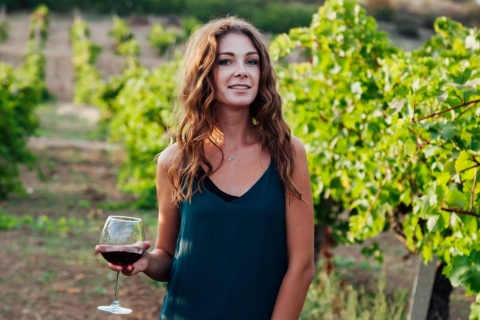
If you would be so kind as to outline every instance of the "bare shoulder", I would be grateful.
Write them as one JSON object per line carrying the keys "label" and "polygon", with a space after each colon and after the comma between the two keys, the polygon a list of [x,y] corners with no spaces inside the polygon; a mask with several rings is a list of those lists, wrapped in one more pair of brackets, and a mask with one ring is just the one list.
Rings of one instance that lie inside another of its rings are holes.
{"label": "bare shoulder", "polygon": [[174,143],[166,148],[159,154],[157,155],[156,160],[156,164],[158,169],[163,168],[167,168],[171,166],[180,149],[177,143]]}
{"label": "bare shoulder", "polygon": [[305,147],[301,140],[295,136],[292,136],[291,139],[291,143],[294,148],[296,156],[299,157],[305,157],[306,152]]}

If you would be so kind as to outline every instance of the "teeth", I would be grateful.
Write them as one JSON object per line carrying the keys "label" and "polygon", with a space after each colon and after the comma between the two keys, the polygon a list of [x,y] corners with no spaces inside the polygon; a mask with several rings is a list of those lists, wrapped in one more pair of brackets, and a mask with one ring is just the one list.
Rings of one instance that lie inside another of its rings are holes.
{"label": "teeth", "polygon": [[236,89],[248,89],[248,86],[232,86],[229,88]]}

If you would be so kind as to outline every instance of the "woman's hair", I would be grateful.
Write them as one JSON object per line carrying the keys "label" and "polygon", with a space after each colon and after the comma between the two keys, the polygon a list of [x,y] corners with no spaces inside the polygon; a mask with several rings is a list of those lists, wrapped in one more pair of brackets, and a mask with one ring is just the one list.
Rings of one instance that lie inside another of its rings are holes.
{"label": "woman's hair", "polygon": [[[281,98],[276,88],[275,72],[270,60],[266,38],[256,28],[249,23],[241,19],[232,17],[213,20],[199,28],[187,41],[185,53],[181,67],[181,85],[179,95],[179,101],[182,107],[181,118],[176,136],[176,140],[179,151],[168,172],[169,177],[174,188],[173,199],[177,203],[183,200],[190,200],[194,193],[198,191],[204,178],[212,172],[212,166],[206,158],[204,152],[204,142],[211,137],[213,130],[217,127],[215,122],[216,92],[212,71],[216,63],[218,42],[221,38],[230,33],[246,35],[252,42],[260,57],[260,70],[259,89],[256,97],[250,107],[251,120],[259,132],[262,148],[269,153],[277,166],[281,181],[285,190],[300,198],[302,196],[292,181],[292,175],[294,163],[294,149],[292,145],[290,129],[284,120],[282,114],[282,103]],[[202,162],[208,167],[207,172],[200,178],[200,182],[194,190],[194,182]]]}

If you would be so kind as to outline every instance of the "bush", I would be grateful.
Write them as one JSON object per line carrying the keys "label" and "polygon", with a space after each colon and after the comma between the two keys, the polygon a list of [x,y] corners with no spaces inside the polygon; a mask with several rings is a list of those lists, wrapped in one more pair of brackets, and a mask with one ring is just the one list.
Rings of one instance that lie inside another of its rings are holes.
{"label": "bush", "polygon": [[174,92],[175,84],[174,77],[177,67],[177,63],[173,62],[161,66],[151,71],[139,68],[134,75],[125,77],[126,81],[117,93],[116,97],[110,102],[113,106],[114,113],[110,123],[110,129],[111,139],[122,144],[125,149],[127,155],[119,170],[119,186],[122,190],[134,193],[138,198],[137,207],[152,208],[156,206],[155,179],[156,166],[153,161],[156,155],[164,149],[170,142],[167,130],[174,103]]}
{"label": "bush", "polygon": [[33,135],[38,125],[38,121],[34,113],[34,109],[40,102],[48,97],[45,82],[45,58],[41,50],[48,35],[48,9],[40,6],[31,16],[30,41],[29,39],[28,51],[21,66],[15,70],[7,64],[0,63],[0,199],[6,198],[9,193],[23,189],[18,178],[18,165],[22,163],[31,167],[33,163],[33,156],[27,148],[28,138]]}
{"label": "bush", "polygon": [[140,46],[136,39],[132,38],[128,40],[119,44],[116,51],[119,55],[127,57],[136,57],[140,56]]}
{"label": "bush", "polygon": [[301,320],[320,319],[332,320],[335,319],[354,319],[358,320],[385,319],[400,320],[406,317],[408,302],[408,296],[406,291],[399,291],[387,290],[385,273],[381,273],[380,277],[376,281],[376,286],[373,288],[366,288],[362,286],[355,286],[348,283],[335,274],[328,274],[324,271],[320,270],[310,287],[304,307],[302,311]]}
{"label": "bush", "polygon": [[109,36],[110,34],[114,39],[116,46],[118,46],[122,43],[126,42],[133,38],[133,34],[129,26],[125,20],[116,15],[114,15],[112,19],[113,19],[113,24],[112,28],[109,32]]}
{"label": "bush", "polygon": [[37,127],[38,122],[33,112],[37,104],[41,101],[43,88],[41,85],[42,82],[37,80],[35,73],[25,73],[30,69],[26,68],[17,72],[12,68],[4,63],[0,63],[0,171],[0,199],[5,199],[10,192],[22,190],[22,186],[18,178],[19,173],[18,168],[18,164],[22,163],[32,167],[33,163],[33,156],[27,148],[28,138],[33,135]]}
{"label": "bush", "polygon": [[184,18],[182,22],[182,27],[184,31],[185,37],[187,38],[203,23],[193,16],[189,16],[189,17]]}
{"label": "bush", "polygon": [[75,68],[75,84],[73,101],[76,103],[81,103],[99,106],[100,104],[100,98],[104,88],[104,84],[99,73],[95,67],[95,62],[100,54],[101,52],[101,48],[90,41],[90,32],[86,23],[81,18],[76,16],[70,30],[70,38],[72,45],[73,52],[72,57],[72,61]]}
{"label": "bush", "polygon": [[162,24],[157,23],[151,26],[148,36],[148,41],[151,46],[156,49],[159,55],[164,55],[169,48],[173,47],[176,43],[184,39],[184,34],[182,30],[179,30],[175,28],[164,28]]}
{"label": "bush", "polygon": [[[48,36],[49,20],[50,12],[47,6],[43,5],[39,5],[35,10],[30,16],[30,24],[31,22],[30,31],[30,35],[29,37],[31,41],[35,40],[39,40],[42,47],[43,47],[46,41]],[[38,33],[41,39],[36,39]]]}

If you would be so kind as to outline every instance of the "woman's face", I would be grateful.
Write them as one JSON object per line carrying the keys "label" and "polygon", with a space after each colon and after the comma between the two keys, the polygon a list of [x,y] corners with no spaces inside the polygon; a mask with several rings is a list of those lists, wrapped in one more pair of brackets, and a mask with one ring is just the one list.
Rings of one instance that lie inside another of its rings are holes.
{"label": "woman's face", "polygon": [[257,51],[249,37],[243,34],[229,33],[220,39],[218,43],[218,51],[215,66],[213,70],[214,80],[216,91],[217,107],[247,107],[253,102],[257,95],[260,75],[260,57]]}

